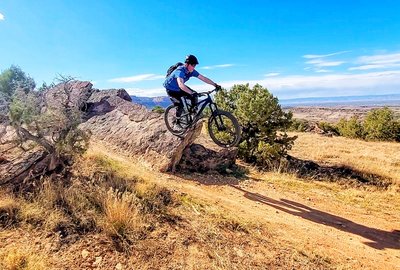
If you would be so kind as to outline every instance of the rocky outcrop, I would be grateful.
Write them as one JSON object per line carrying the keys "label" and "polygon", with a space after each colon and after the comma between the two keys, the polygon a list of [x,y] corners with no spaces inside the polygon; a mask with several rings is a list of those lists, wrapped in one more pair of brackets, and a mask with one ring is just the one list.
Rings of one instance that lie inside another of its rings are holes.
{"label": "rocky outcrop", "polygon": [[0,156],[0,160],[3,160],[0,163],[0,173],[1,171],[0,180],[0,185],[4,185],[10,182],[15,186],[20,185],[23,181],[24,178],[28,176],[28,174],[33,175],[40,173],[43,160],[47,160],[46,157],[46,153],[40,149],[36,149],[34,150],[25,152],[19,151],[19,153],[11,159],[9,159],[5,156]]}
{"label": "rocky outcrop", "polygon": [[143,161],[148,165],[161,171],[174,171],[182,156],[184,149],[193,142],[200,133],[202,124],[200,123],[186,134],[186,136],[182,139],[173,135],[166,129],[162,114],[150,111],[141,105],[130,102],[128,96],[124,95],[118,95],[119,91],[111,90],[104,90],[100,93],[96,92],[93,97],[88,100],[89,116],[88,120],[80,125],[83,128],[90,131],[95,139],[105,142],[116,150],[124,152]]}
{"label": "rocky outcrop", "polygon": [[[235,163],[236,150],[214,151],[193,143],[200,134],[203,124],[200,120],[196,126],[187,132],[183,138],[179,138],[171,134],[166,128],[162,114],[151,111],[144,106],[132,103],[131,96],[123,89],[98,90],[93,88],[90,82],[73,81],[66,84],[61,84],[47,90],[44,94],[44,103],[50,107],[56,107],[67,102],[73,107],[78,108],[84,113],[84,121],[79,127],[90,132],[93,139],[98,140],[117,151],[133,157],[143,162],[148,166],[160,171],[174,171],[178,168],[191,171],[202,171],[217,170],[221,168],[227,168]],[[22,175],[26,172],[36,171],[40,174],[40,168],[35,163],[45,163],[47,157],[43,151],[23,157],[27,162],[22,161],[12,165],[4,154],[0,159],[0,173],[7,173],[9,180],[13,172],[18,172]],[[3,129],[4,133],[10,134],[10,130]]]}
{"label": "rocky outcrop", "polygon": [[233,149],[221,149],[220,151],[216,151],[212,149],[207,148],[200,144],[194,143],[189,146],[185,148],[182,158],[178,165],[178,170],[193,172],[198,172],[202,173],[210,171],[215,171],[225,173],[229,171],[229,168],[232,168],[235,163],[235,161],[237,154],[237,148]]}
{"label": "rocky outcrop", "polygon": [[59,84],[52,88],[46,90],[44,94],[44,98],[46,106],[55,108],[60,107],[60,104],[65,104],[67,101],[67,95],[70,95],[69,106],[76,107],[80,109],[85,109],[87,100],[88,100],[94,90],[91,83],[86,81],[71,81],[64,84]]}

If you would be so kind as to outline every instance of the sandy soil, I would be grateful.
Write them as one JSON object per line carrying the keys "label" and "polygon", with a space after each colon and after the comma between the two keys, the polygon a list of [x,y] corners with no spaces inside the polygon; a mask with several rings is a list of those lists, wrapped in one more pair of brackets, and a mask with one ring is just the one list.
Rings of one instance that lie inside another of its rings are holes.
{"label": "sandy soil", "polygon": [[[216,175],[186,174],[164,174],[152,171],[142,166],[132,164],[140,176],[173,189],[179,192],[183,192],[208,203],[217,206],[222,210],[227,211],[247,220],[267,226],[273,233],[276,240],[284,245],[288,245],[301,250],[305,250],[326,256],[342,269],[400,269],[400,215],[391,212],[375,213],[369,211],[362,207],[355,207],[332,199],[332,195],[327,191],[315,191],[312,197],[304,197],[304,193],[300,190],[296,192],[286,190],[267,175],[251,170],[247,180],[240,181],[235,178],[229,178]],[[112,158],[125,159],[117,155]]]}
{"label": "sandy soil", "polygon": [[[367,115],[367,113],[373,109],[380,108],[383,107],[361,106],[341,106],[329,107],[305,106],[303,107],[293,107],[284,110],[287,111],[292,111],[294,118],[308,120],[306,121],[317,122],[323,121],[327,122],[334,123],[338,122],[342,117],[347,119],[353,116],[357,116],[361,119]],[[396,115],[400,116],[400,106],[390,106],[389,108],[394,111]]]}
{"label": "sandy soil", "polygon": [[[133,167],[138,176],[166,187],[180,193],[185,193],[208,204],[215,206],[221,211],[228,212],[241,218],[266,227],[273,236],[275,242],[285,247],[320,255],[330,260],[332,265],[340,269],[400,269],[400,215],[392,210],[372,212],[362,206],[356,207],[334,198],[335,189],[322,189],[317,185],[310,183],[307,187],[313,189],[312,193],[306,193],[301,187],[295,188],[287,188],[279,183],[278,175],[262,173],[250,168],[246,179],[240,180],[233,177],[224,177],[220,175],[192,174],[166,174],[157,172],[120,154],[114,153],[103,147],[96,147],[97,151],[103,150],[105,154]],[[119,262],[125,264],[124,258],[120,257],[117,261],[110,259],[109,265],[111,270]],[[14,235],[15,239],[4,234],[0,239],[12,241],[22,238]],[[45,248],[51,249],[50,240],[44,240],[40,242]],[[91,237],[83,240],[82,246],[88,249]],[[34,237],[27,232],[21,232],[28,241]],[[79,248],[71,252],[80,258],[82,250]],[[95,261],[89,261],[88,268],[92,267]],[[60,257],[65,250],[60,250]]]}

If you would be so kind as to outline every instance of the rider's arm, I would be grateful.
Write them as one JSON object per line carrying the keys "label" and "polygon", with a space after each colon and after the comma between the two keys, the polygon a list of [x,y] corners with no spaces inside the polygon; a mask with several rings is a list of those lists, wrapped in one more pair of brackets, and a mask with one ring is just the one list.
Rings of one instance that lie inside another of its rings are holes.
{"label": "rider's arm", "polygon": [[200,74],[198,76],[199,79],[206,83],[214,86],[215,87],[218,85],[210,79]]}
{"label": "rider's arm", "polygon": [[179,88],[184,91],[188,93],[189,94],[193,94],[194,92],[189,89],[184,83],[184,82],[183,78],[178,77],[177,80]]}

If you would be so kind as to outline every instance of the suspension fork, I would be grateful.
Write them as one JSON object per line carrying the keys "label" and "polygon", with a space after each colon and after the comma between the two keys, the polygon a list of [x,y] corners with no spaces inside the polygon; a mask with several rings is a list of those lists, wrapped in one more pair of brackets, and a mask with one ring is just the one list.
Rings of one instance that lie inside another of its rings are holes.
{"label": "suspension fork", "polygon": [[[225,128],[222,118],[222,116],[221,115],[217,115],[219,116],[215,117],[216,124],[219,131],[222,130],[226,129]],[[210,103],[210,107],[212,115],[213,115],[215,111],[216,113],[218,110],[218,108],[216,104],[214,103]]]}

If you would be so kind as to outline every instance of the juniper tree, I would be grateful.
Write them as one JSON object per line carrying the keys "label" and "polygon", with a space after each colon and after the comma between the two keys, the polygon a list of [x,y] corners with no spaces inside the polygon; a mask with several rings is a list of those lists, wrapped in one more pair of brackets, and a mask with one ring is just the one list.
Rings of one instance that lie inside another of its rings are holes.
{"label": "juniper tree", "polygon": [[41,87],[40,91],[36,91],[34,80],[28,76],[18,67],[13,66],[0,74],[0,88],[2,112],[1,122],[3,127],[2,132],[0,130],[0,142],[5,143],[1,136],[5,134],[5,126],[11,126],[15,130],[16,138],[12,141],[7,141],[28,151],[25,147],[28,141],[30,146],[42,148],[44,152],[41,158],[37,162],[41,169],[37,175],[25,172],[15,176],[13,181],[25,180],[28,174],[32,179],[39,175],[48,173],[57,169],[61,171],[73,162],[74,157],[82,153],[86,150],[88,143],[88,134],[77,127],[82,122],[82,113],[72,100],[72,78],[60,76],[59,80],[58,103],[51,105],[47,104],[45,96],[50,89],[45,85]]}
{"label": "juniper tree", "polygon": [[220,91],[216,96],[216,103],[223,109],[232,112],[237,118],[242,128],[242,140],[239,146],[239,156],[248,162],[252,162],[262,166],[271,167],[279,163],[280,159],[285,156],[292,146],[296,137],[290,137],[286,134],[286,130],[290,127],[292,114],[284,112],[279,104],[278,99],[271,94],[267,89],[258,84],[251,88],[247,85],[234,85],[230,91],[224,90]]}

